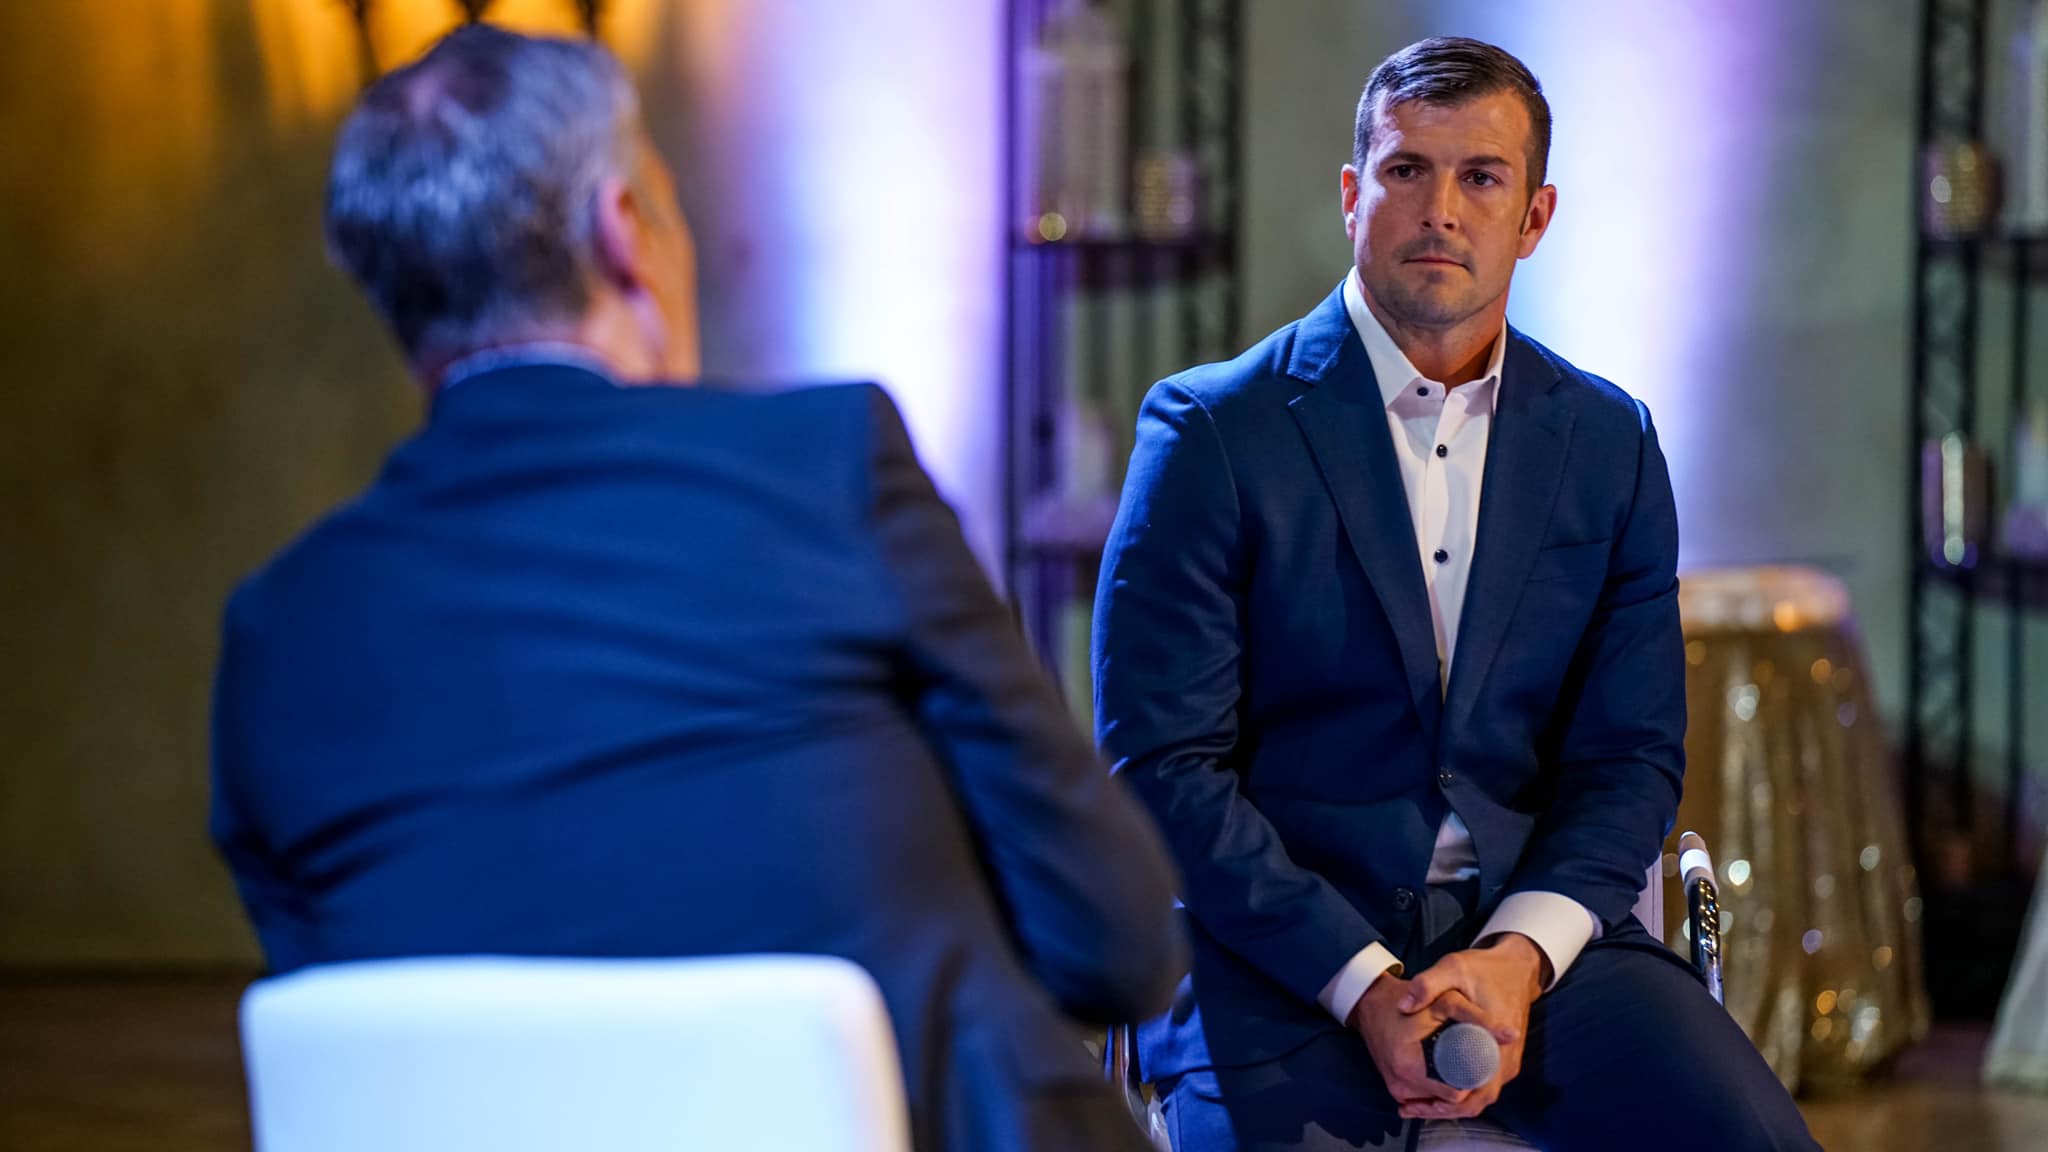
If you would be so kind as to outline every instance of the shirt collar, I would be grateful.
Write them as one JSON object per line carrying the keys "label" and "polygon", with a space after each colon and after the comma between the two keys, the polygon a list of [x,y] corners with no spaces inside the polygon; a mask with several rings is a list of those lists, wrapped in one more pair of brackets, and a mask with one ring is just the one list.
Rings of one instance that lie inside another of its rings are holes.
{"label": "shirt collar", "polygon": [[[1418,380],[1427,380],[1413,365],[1366,304],[1358,273],[1355,266],[1346,277],[1343,287],[1344,304],[1364,346],[1384,403],[1389,407],[1406,394],[1409,386]],[[1493,409],[1502,373],[1507,342],[1504,322],[1502,331],[1493,344],[1486,370],[1480,378],[1457,389],[1471,388],[1489,414]]]}
{"label": "shirt collar", "polygon": [[490,372],[510,367],[563,366],[580,368],[610,380],[617,380],[614,371],[601,355],[584,346],[560,341],[532,341],[489,348],[456,359],[443,370],[436,384],[436,391],[444,391],[468,379]]}

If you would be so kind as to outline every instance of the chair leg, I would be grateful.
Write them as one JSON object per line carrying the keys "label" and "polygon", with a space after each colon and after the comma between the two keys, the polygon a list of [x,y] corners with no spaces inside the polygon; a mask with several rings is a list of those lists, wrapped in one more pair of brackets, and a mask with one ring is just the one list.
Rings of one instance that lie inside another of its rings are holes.
{"label": "chair leg", "polygon": [[1154,1102],[1147,1098],[1141,1072],[1135,1058],[1135,1028],[1130,1025],[1122,1025],[1108,1030],[1104,1048],[1105,1075],[1120,1092],[1132,1121],[1159,1152],[1174,1152]]}

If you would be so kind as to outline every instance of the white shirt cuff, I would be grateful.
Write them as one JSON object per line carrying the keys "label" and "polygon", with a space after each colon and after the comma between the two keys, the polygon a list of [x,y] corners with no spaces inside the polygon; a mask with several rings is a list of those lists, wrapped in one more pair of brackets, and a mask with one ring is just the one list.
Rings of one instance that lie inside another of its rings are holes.
{"label": "white shirt cuff", "polygon": [[1543,990],[1547,991],[1561,979],[1588,942],[1598,937],[1601,928],[1597,919],[1583,904],[1557,893],[1528,890],[1507,896],[1488,920],[1475,942],[1480,944],[1492,937],[1511,932],[1528,936],[1549,962],[1552,977]]}
{"label": "white shirt cuff", "polygon": [[1358,952],[1324,987],[1318,995],[1318,1003],[1342,1024],[1348,1023],[1350,1015],[1358,1002],[1380,975],[1391,970],[1398,977],[1402,971],[1402,964],[1392,953],[1378,942],[1373,942]]}

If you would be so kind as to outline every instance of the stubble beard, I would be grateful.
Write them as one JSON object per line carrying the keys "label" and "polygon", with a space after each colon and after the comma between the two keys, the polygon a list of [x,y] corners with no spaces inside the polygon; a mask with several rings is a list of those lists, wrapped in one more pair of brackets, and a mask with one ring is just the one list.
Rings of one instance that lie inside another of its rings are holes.
{"label": "stubble beard", "polygon": [[1383,307],[1402,324],[1418,328],[1439,329],[1452,327],[1478,313],[1486,305],[1478,293],[1462,293],[1446,289],[1426,289],[1418,292],[1397,279],[1391,279],[1378,296]]}

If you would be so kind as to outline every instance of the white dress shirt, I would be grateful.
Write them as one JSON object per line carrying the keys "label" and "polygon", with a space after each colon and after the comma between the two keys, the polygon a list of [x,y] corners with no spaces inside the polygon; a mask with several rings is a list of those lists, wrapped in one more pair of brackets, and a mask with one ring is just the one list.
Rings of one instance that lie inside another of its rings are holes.
{"label": "white dress shirt", "polygon": [[[1507,341],[1505,325],[1495,342],[1483,377],[1454,388],[1423,378],[1366,305],[1355,268],[1342,287],[1347,310],[1365,348],[1382,397],[1406,495],[1429,601],[1439,660],[1439,690],[1447,684],[1474,553],[1486,455]],[[1514,931],[1530,938],[1549,961],[1554,984],[1598,931],[1598,920],[1580,903],[1555,892],[1517,892],[1505,898],[1487,922],[1478,940]],[[1318,1001],[1340,1021],[1347,1021],[1357,1002],[1382,972],[1402,970],[1399,961],[1383,945],[1373,942],[1355,956],[1323,988]],[[1440,824],[1427,876],[1430,885],[1477,877],[1480,871],[1470,831],[1454,810]]]}

